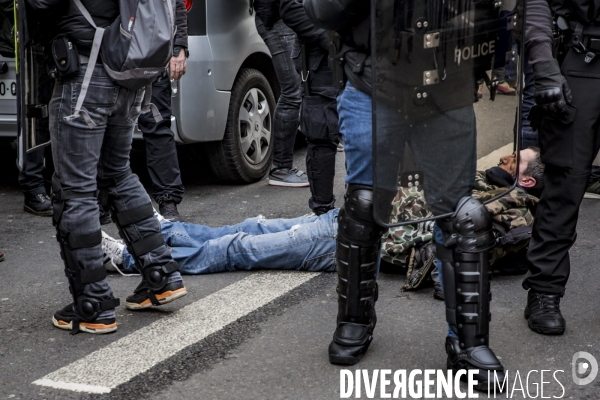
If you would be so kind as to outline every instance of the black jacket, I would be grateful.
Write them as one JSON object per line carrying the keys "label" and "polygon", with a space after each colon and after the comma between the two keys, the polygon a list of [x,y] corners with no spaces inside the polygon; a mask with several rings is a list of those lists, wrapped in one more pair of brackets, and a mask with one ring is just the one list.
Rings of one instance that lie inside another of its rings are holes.
{"label": "black jacket", "polygon": [[313,48],[319,48],[326,53],[327,53],[330,41],[326,31],[324,29],[316,27],[309,19],[303,7],[301,0],[281,0],[280,15],[283,22],[297,34],[299,38],[303,40],[308,47]]}
{"label": "black jacket", "polygon": [[[73,1],[67,0],[26,0],[34,13],[27,16],[34,19],[43,21],[50,21],[54,22],[42,28],[45,37],[52,38],[58,36],[66,36],[74,42],[79,52],[85,55],[89,55],[95,32],[95,30],[87,21],[81,13]],[[89,12],[97,26],[102,27],[108,27],[119,15],[119,5],[118,0],[104,0],[100,1],[92,0],[81,0],[83,4]]]}
{"label": "black jacket", "polygon": [[176,0],[176,16],[175,14],[176,31],[174,41],[174,46],[186,48],[188,47],[188,33],[187,12],[184,0]]}
{"label": "black jacket", "polygon": [[253,0],[253,6],[256,14],[261,20],[266,29],[268,30],[272,29],[273,26],[280,18],[279,10],[280,6],[280,0]]}
{"label": "black jacket", "polygon": [[344,71],[349,81],[358,89],[370,95],[372,86],[371,77],[372,73],[370,51],[370,1],[362,0],[304,0],[303,4],[309,19],[316,25],[324,29],[336,31],[341,35],[342,45],[338,51],[344,59]]}
{"label": "black jacket", "polygon": [[[44,37],[68,36],[74,43],[81,54],[89,55],[95,31],[78,9],[74,2],[70,0],[26,0],[31,9],[37,15],[38,19],[53,22],[44,27]],[[98,27],[108,27],[119,15],[119,0],[80,0],[89,12]],[[184,0],[176,0],[176,17],[177,31],[173,45],[187,47],[187,18]]]}
{"label": "black jacket", "polygon": [[525,21],[525,44],[529,59],[528,60],[532,65],[540,61],[548,60],[553,58],[552,49],[553,34],[552,33],[552,16],[548,0],[528,0],[526,3],[526,13],[527,17]]}

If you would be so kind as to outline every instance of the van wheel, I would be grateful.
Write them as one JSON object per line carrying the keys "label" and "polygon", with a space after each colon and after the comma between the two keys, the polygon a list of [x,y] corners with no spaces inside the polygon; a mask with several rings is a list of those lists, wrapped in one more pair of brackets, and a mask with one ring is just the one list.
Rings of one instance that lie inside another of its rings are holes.
{"label": "van wheel", "polygon": [[211,144],[208,148],[208,156],[212,170],[220,180],[236,183],[250,183],[258,181],[268,172],[273,157],[273,114],[275,110],[275,99],[269,83],[262,73],[254,69],[242,69],[237,77],[232,90],[225,133],[223,141]]}

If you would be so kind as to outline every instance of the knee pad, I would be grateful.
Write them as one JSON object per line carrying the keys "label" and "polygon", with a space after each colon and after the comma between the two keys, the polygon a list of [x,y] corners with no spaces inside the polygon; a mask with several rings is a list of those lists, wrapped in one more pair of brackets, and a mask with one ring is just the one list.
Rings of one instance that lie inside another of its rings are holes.
{"label": "knee pad", "polygon": [[373,216],[373,191],[371,186],[355,185],[348,185],[345,197],[345,202],[339,213],[338,220],[339,231],[338,238],[362,246],[372,246],[380,242],[383,228],[378,225]]}
{"label": "knee pad", "polygon": [[98,197],[98,191],[88,192],[82,192],[82,193],[63,190],[61,182],[55,171],[51,179],[52,193],[53,217],[53,225],[58,226],[65,206],[65,202],[69,200],[93,197]]}
{"label": "knee pad", "polygon": [[443,232],[443,245],[448,248],[458,247],[461,252],[470,253],[476,253],[494,248],[495,242],[495,238],[493,234],[493,224],[491,216],[485,207],[479,200],[469,197],[465,197],[460,200],[456,211],[452,217],[441,219],[437,222]]}

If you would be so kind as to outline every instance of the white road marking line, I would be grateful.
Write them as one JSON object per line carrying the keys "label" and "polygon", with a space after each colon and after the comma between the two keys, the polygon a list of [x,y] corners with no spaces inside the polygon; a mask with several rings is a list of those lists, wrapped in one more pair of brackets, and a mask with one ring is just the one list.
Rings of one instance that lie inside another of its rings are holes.
{"label": "white road marking line", "polygon": [[89,393],[100,394],[109,393],[112,389],[105,386],[97,386],[81,384],[65,382],[55,381],[48,379],[43,378],[34,382],[35,384],[52,388],[69,390],[79,392],[85,392]]}
{"label": "white road marking line", "polygon": [[505,155],[513,153],[513,143],[510,143],[490,153],[489,154],[478,159],[477,164],[477,170],[482,171],[498,165],[499,158]]}
{"label": "white road marking line", "polygon": [[215,332],[313,278],[320,273],[277,271],[269,271],[254,274],[193,303],[170,315],[132,333],[84,357],[37,380],[32,384],[89,393],[107,393],[119,385],[142,373],[187,347],[205,338]]}

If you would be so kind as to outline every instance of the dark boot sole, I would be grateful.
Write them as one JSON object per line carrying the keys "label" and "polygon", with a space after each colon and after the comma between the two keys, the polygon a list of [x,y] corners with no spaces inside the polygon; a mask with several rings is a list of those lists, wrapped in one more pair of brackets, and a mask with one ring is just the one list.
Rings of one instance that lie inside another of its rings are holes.
{"label": "dark boot sole", "polygon": [[38,216],[52,216],[53,214],[53,210],[43,211],[37,211],[30,207],[26,205],[23,206],[24,211],[32,214]]}
{"label": "dark boot sole", "polygon": [[559,336],[564,334],[566,328],[550,328],[542,326],[537,326],[530,320],[529,315],[528,308],[526,308],[524,312],[524,316],[528,323],[528,327],[533,331],[539,334],[547,335],[552,336]]}
{"label": "dark boot sole", "polygon": [[[488,382],[478,382],[478,384],[474,386],[474,389],[480,392],[488,393]],[[459,368],[454,368],[451,363],[449,359],[447,359],[447,368],[448,370],[452,370],[454,376],[458,371],[462,370]],[[460,380],[465,383],[468,383],[468,375],[462,375]],[[497,387],[497,393],[501,393],[503,392],[499,390],[501,388]],[[490,389],[493,390],[493,387],[490,383]]]}

